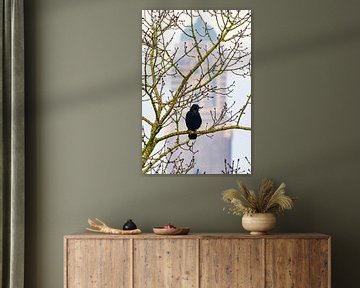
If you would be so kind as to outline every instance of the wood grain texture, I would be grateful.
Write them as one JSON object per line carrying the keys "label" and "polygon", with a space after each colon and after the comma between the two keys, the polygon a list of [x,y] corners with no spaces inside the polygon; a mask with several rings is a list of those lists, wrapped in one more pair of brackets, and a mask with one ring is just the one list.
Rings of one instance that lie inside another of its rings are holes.
{"label": "wood grain texture", "polygon": [[263,249],[262,240],[258,239],[203,239],[200,245],[200,287],[225,288],[260,288],[264,286],[263,271]]}
{"label": "wood grain texture", "polygon": [[84,232],[84,233],[71,234],[65,236],[65,239],[169,239],[170,236],[173,239],[208,239],[212,238],[217,239],[328,239],[331,237],[325,234],[313,233],[301,233],[277,234],[255,235],[251,235],[248,233],[191,233],[187,235],[171,235],[173,236],[163,235],[157,235],[153,233],[144,233],[137,235],[112,235],[97,233]]}
{"label": "wood grain texture", "polygon": [[329,247],[328,241],[323,239],[315,239],[310,241],[310,288],[328,288],[328,282],[330,270]]}
{"label": "wood grain texture", "polygon": [[257,236],[250,236],[246,234],[210,234],[204,233],[181,236],[170,236],[147,234],[128,236],[86,234],[66,235],[64,241],[64,288],[71,288],[149,288],[170,288],[175,287],[188,288],[250,288],[254,287],[259,288],[331,288],[331,240],[329,236],[321,234],[276,234]]}
{"label": "wood grain texture", "polygon": [[131,288],[131,257],[130,240],[75,240],[71,240],[67,239],[67,270],[65,282],[65,288],[72,288]]}
{"label": "wood grain texture", "polygon": [[197,241],[190,239],[171,239],[134,240],[134,271],[136,271],[134,275],[134,288],[155,288],[159,287],[174,288],[178,287],[195,288],[197,287]]}
{"label": "wood grain texture", "polygon": [[310,266],[309,247],[309,240],[303,239],[286,239],[288,240],[280,239],[277,240],[273,239],[266,239],[266,253],[265,257],[266,261],[265,263],[266,271],[266,288],[300,288],[309,287],[309,282],[310,278],[309,273]]}

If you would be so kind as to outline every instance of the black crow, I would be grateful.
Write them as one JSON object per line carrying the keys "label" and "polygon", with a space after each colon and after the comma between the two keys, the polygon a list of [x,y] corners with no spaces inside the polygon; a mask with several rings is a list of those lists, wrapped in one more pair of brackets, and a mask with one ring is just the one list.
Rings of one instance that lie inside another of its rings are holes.
{"label": "black crow", "polygon": [[[186,124],[188,130],[193,131],[195,131],[201,127],[202,121],[201,117],[199,113],[199,109],[200,109],[199,105],[195,104],[193,104],[188,112],[187,112],[185,120]],[[195,133],[190,133],[192,134],[188,134],[190,140],[191,138],[192,140],[197,138],[197,134]]]}

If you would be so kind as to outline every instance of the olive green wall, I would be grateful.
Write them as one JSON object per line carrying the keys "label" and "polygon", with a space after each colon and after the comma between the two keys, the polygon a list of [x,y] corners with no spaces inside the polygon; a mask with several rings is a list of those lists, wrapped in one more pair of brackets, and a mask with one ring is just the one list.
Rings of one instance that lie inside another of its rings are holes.
{"label": "olive green wall", "polygon": [[[287,182],[289,194],[299,196],[295,210],[279,220],[279,232],[323,232],[333,235],[333,287],[358,287],[360,250],[359,187],[360,154],[359,113],[360,1],[279,1],[193,1],[159,1],[37,0],[26,1],[26,19],[27,181],[26,282],[28,288],[62,288],[63,234],[82,231],[88,216],[99,218],[114,226],[120,226],[130,217],[146,232],[155,225],[171,222],[177,225],[190,225],[193,231],[232,232],[241,231],[240,219],[224,212],[219,192],[234,185],[237,178],[255,187],[263,177],[272,177],[278,182]],[[140,94],[140,10],[154,8],[201,9],[216,8],[252,8],[253,14],[253,174],[249,176],[142,176],[140,172]]]}

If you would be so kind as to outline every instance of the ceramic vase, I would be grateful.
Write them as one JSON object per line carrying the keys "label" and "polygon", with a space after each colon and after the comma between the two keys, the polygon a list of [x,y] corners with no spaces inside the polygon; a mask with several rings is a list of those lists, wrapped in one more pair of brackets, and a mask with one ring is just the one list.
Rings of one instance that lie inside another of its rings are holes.
{"label": "ceramic vase", "polygon": [[274,214],[270,213],[254,213],[256,214],[248,215],[243,215],[242,220],[242,225],[245,230],[249,231],[251,235],[262,235],[275,228],[276,224],[276,218]]}

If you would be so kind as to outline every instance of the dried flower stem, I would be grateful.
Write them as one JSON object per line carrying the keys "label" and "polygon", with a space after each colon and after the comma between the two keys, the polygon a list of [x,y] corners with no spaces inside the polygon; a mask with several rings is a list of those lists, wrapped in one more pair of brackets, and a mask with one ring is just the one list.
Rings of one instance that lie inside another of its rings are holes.
{"label": "dried flower stem", "polygon": [[107,234],[126,235],[133,235],[142,233],[143,232],[139,229],[129,230],[124,230],[112,228],[110,227],[100,220],[96,218],[96,221],[94,221],[90,218],[88,218],[88,221],[89,225],[93,228],[86,228],[87,231],[103,233]]}
{"label": "dried flower stem", "polygon": [[274,182],[269,179],[264,179],[261,183],[258,195],[253,191],[248,189],[242,181],[238,182],[238,189],[229,189],[223,192],[222,197],[224,201],[231,204],[229,211],[231,214],[240,216],[244,214],[249,215],[256,213],[266,213],[283,214],[287,210],[293,209],[294,205],[293,198],[289,196],[285,195],[285,183],[281,183],[277,190],[273,190]]}

